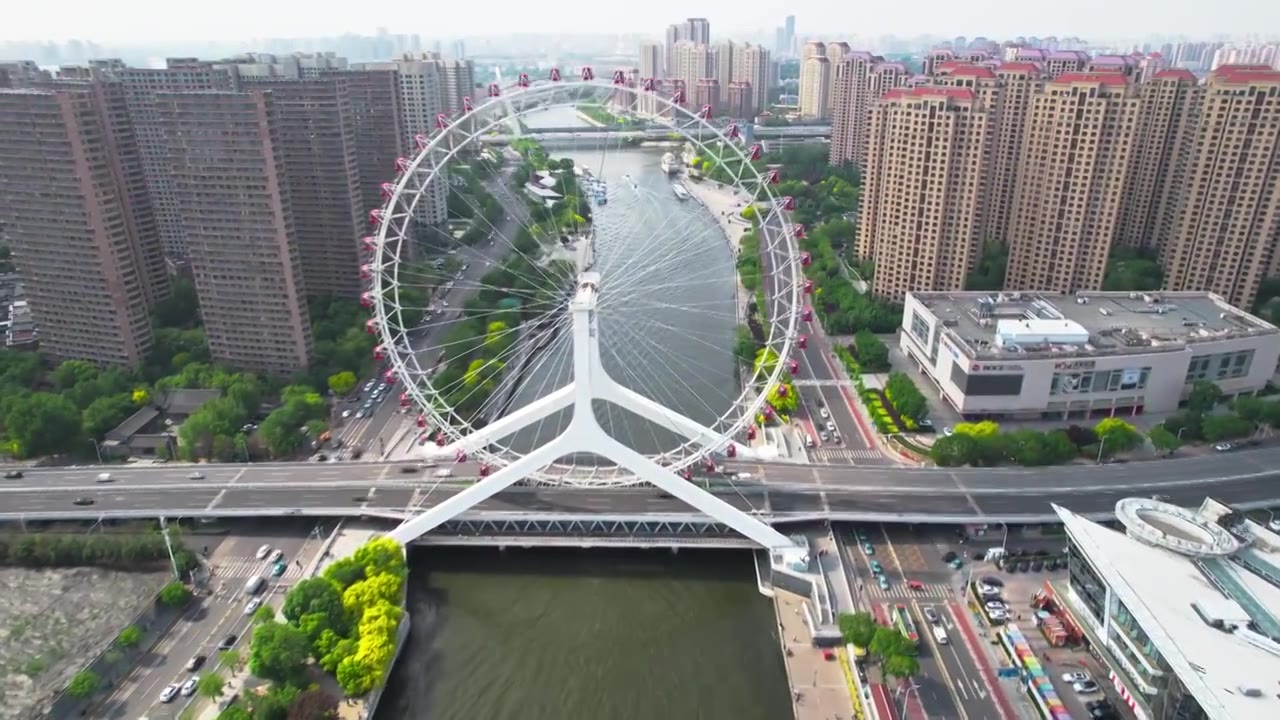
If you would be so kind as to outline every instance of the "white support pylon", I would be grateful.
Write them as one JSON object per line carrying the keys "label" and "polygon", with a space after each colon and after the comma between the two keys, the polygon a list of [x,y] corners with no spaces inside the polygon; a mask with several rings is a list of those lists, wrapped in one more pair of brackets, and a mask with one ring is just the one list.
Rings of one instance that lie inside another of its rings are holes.
{"label": "white support pylon", "polygon": [[569,385],[444,448],[436,449],[436,453],[480,447],[512,433],[572,404],[573,414],[568,426],[560,435],[399,526],[389,536],[401,543],[408,543],[487,499],[516,482],[566,456],[582,452],[608,458],[648,482],[768,549],[775,564],[801,562],[807,555],[807,550],[764,522],[696,486],[609,435],[600,424],[592,408],[592,400],[601,399],[615,403],[673,431],[709,446],[721,441],[715,432],[618,384],[605,371],[600,361],[596,308],[600,287],[600,275],[592,271],[579,274],[576,292],[570,306],[572,316],[574,380]]}

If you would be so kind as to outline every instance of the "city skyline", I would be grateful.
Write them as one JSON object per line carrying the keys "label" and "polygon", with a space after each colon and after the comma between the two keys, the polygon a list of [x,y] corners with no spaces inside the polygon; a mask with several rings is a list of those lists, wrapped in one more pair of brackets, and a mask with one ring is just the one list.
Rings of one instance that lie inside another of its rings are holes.
{"label": "city skyline", "polygon": [[[645,10],[655,21],[652,27],[626,27],[629,33],[660,35],[665,24],[658,18],[707,17],[718,39],[772,32],[787,15],[795,15],[797,37],[836,34],[835,28],[857,29],[862,36],[887,34],[1006,37],[1022,35],[1076,35],[1108,40],[1133,38],[1138,28],[1144,36],[1258,36],[1258,28],[1280,28],[1280,6],[1233,0],[1215,4],[1213,14],[1204,14],[1202,5],[1189,2],[1162,3],[1146,0],[1117,5],[1098,0],[1080,0],[1066,18],[1050,18],[1035,6],[998,2],[960,7],[938,0],[904,6],[880,6],[872,18],[858,17],[849,10],[813,0],[743,12],[725,2],[703,2],[694,7],[671,0],[653,0]],[[165,42],[224,42],[276,37],[312,37],[343,34],[418,33],[428,37],[476,37],[542,33],[571,34],[618,34],[616,20],[607,13],[558,12],[543,5],[503,3],[482,10],[448,5],[427,13],[403,0],[392,0],[374,20],[352,24],[347,13],[313,12],[301,15],[287,8],[233,0],[220,6],[221,12],[201,18],[201,23],[182,23],[157,0],[134,0],[129,13],[121,13],[119,7],[74,0],[68,5],[59,5],[56,20],[47,6],[23,5],[11,10],[0,41],[33,42],[78,40],[102,43],[143,43],[162,37]],[[390,24],[379,18],[407,18],[421,12],[422,21]],[[146,16],[144,25],[134,20]],[[247,29],[245,18],[254,18]]]}

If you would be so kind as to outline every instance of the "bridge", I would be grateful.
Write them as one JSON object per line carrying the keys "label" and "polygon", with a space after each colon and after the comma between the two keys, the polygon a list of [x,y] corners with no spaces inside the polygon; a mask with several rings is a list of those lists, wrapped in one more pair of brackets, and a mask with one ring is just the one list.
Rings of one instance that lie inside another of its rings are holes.
{"label": "bridge", "polygon": [[[1243,509],[1280,506],[1280,447],[1234,452],[1229,463],[1214,455],[1124,464],[1020,468],[934,469],[887,466],[804,465],[793,463],[736,463],[732,469],[751,478],[695,477],[693,482],[727,504],[773,526],[826,520],[841,521],[954,524],[1057,522],[1050,504],[1059,504],[1092,518],[1113,518],[1116,501],[1130,496],[1158,496],[1174,504],[1197,505],[1206,494]],[[417,516],[464,491],[480,478],[475,464],[453,465],[454,478],[441,482],[411,463],[336,463],[200,464],[204,480],[187,479],[194,466],[178,464],[34,469],[0,486],[0,522],[27,523],[64,520],[310,516],[383,518],[397,522]],[[708,524],[712,521],[680,500],[652,488],[588,489],[548,486],[514,486],[497,493],[451,520],[462,522],[616,522]],[[101,471],[113,474],[111,483],[94,482]]]}
{"label": "bridge", "polygon": [[[527,125],[522,126],[529,134],[588,134],[618,132],[646,132],[661,133],[665,136],[675,132],[670,126],[659,123],[649,123],[641,127],[627,127],[620,130],[606,125],[542,127]],[[752,136],[756,138],[811,137],[830,137],[832,130],[831,125],[772,126],[752,125]]]}

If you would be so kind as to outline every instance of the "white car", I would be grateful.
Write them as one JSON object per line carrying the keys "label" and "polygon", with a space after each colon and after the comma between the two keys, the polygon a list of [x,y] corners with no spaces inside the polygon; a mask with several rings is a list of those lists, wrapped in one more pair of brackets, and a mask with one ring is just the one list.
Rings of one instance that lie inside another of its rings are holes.
{"label": "white car", "polygon": [[436,471],[433,475],[437,478],[448,478],[452,476],[452,471],[447,468],[443,468]]}
{"label": "white car", "polygon": [[834,433],[838,430],[837,429],[833,421],[829,420],[826,424],[826,428],[829,432]]}
{"label": "white car", "polygon": [[268,563],[274,563],[280,561],[283,557],[283,551],[279,549],[275,549],[270,555],[268,559]]}
{"label": "white car", "polygon": [[180,686],[176,684],[170,684],[161,691],[159,698],[159,702],[164,703],[171,703],[176,697],[180,690]]}
{"label": "white car", "polygon": [[830,417],[830,413],[826,407],[822,407],[819,411],[821,417],[825,419]]}
{"label": "white car", "polygon": [[1008,608],[1002,601],[989,601],[984,604],[989,611],[994,611],[1007,612]]}
{"label": "white car", "polygon": [[1233,449],[1233,447],[1230,443],[1222,442],[1213,445],[1213,450],[1220,452],[1227,452]]}
{"label": "white car", "polygon": [[189,697],[195,693],[197,685],[197,678],[190,678],[185,682],[183,683],[180,689],[180,694],[184,697]]}
{"label": "white car", "polygon": [[110,473],[101,473],[97,475],[97,476],[95,481],[99,483],[107,483],[112,482],[113,479]]}
{"label": "white car", "polygon": [[1001,592],[1001,588],[984,584],[978,584],[977,589],[978,593],[985,598],[991,598],[998,599]]}
{"label": "white car", "polygon": [[198,472],[193,472],[187,475],[188,479],[198,480],[205,479],[204,473],[196,471]]}
{"label": "white car", "polygon": [[247,616],[253,614],[262,604],[262,598],[255,597],[245,606],[243,614]]}
{"label": "white car", "polygon": [[256,558],[260,560],[266,558],[271,552],[271,546],[265,544],[259,548],[256,553]]}
{"label": "white car", "polygon": [[1075,671],[1062,674],[1062,682],[1071,684],[1086,682],[1091,679],[1088,673],[1080,671]]}
{"label": "white car", "polygon": [[350,410],[344,410],[341,415],[342,418],[345,419],[349,418],[352,414]]}

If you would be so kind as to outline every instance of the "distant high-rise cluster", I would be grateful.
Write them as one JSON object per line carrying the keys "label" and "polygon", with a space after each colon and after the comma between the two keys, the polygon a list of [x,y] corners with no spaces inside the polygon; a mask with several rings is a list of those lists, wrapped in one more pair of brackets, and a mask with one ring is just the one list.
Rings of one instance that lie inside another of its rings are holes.
{"label": "distant high-rise cluster", "polygon": [[952,48],[932,52],[925,60],[926,76],[883,75],[890,65],[864,53],[848,53],[837,70],[831,162],[857,162],[865,174],[857,247],[860,257],[875,261],[874,293],[900,299],[906,292],[961,289],[985,247],[996,243],[1008,249],[1007,288],[1067,292],[1101,289],[1108,259],[1117,245],[1143,249],[1160,257],[1168,290],[1213,291],[1239,307],[1250,306],[1263,279],[1280,274],[1280,73],[1266,64],[1220,65],[1202,82],[1189,70],[1168,68],[1163,54],[1089,55],[1077,50],[1016,49],[1000,61],[984,51]]}
{"label": "distant high-rise cluster", "polygon": [[790,15],[785,18],[783,26],[777,27],[775,33],[775,44],[774,51],[781,57],[792,57],[795,53],[795,15]]}
{"label": "distant high-rise cluster", "polygon": [[[772,56],[768,49],[756,44],[728,42],[711,44],[709,22],[702,18],[691,18],[686,21],[668,26],[663,44],[645,43],[640,44],[639,74],[641,78],[653,78],[661,82],[660,92],[669,97],[678,89],[685,90],[685,101],[693,110],[709,105],[713,114],[748,119],[766,110],[772,75]],[[640,112],[653,112],[657,109],[642,99],[640,103]]]}
{"label": "distant high-rise cluster", "polygon": [[[333,54],[245,55],[212,62],[176,57],[160,69],[132,68],[117,60],[95,61],[86,67],[64,67],[54,77],[28,62],[0,66],[0,216],[40,332],[42,349],[56,358],[79,358],[109,364],[138,364],[152,347],[148,309],[169,294],[169,269],[187,268],[194,279],[213,360],[279,376],[307,367],[314,352],[306,300],[315,295],[358,296],[361,236],[369,232],[368,211],[381,203],[379,185],[393,178],[396,158],[413,148],[413,135],[430,133],[438,113],[457,115],[475,83],[472,63],[428,53],[384,63],[353,65]],[[420,206],[423,221],[435,223],[445,219],[444,182]]]}

